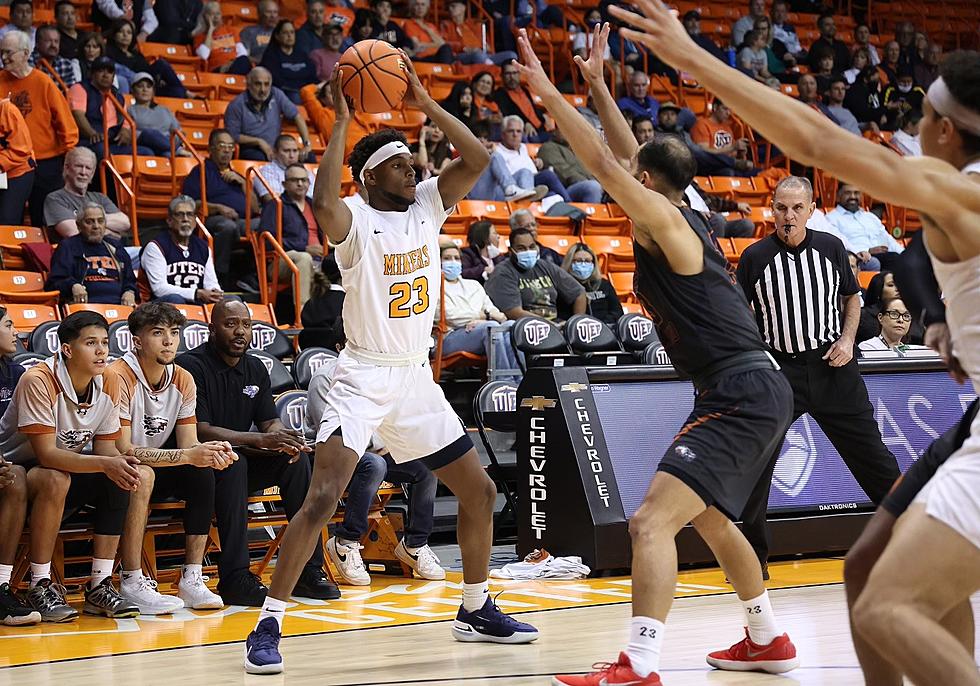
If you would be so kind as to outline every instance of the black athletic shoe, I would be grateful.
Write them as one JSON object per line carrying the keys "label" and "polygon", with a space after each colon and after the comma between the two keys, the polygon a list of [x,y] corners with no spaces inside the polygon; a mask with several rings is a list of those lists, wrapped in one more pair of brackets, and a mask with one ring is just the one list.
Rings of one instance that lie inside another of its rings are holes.
{"label": "black athletic shoe", "polygon": [[306,565],[301,575],[293,590],[291,595],[323,600],[334,600],[341,598],[341,592],[337,585],[331,582],[322,568]]}
{"label": "black athletic shoe", "polygon": [[219,582],[218,591],[225,604],[230,605],[261,607],[264,603],[268,590],[259,577],[247,571],[235,575],[229,579]]}
{"label": "black athletic shoe", "polygon": [[8,583],[0,584],[0,624],[8,626],[21,626],[37,624],[42,621],[40,613],[27,605],[16,595]]}

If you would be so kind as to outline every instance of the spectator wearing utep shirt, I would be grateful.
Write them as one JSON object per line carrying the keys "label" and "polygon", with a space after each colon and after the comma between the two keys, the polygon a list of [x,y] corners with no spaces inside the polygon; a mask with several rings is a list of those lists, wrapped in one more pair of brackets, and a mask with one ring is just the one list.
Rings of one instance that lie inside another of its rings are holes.
{"label": "spectator wearing utep shirt", "polygon": [[292,120],[299,131],[302,143],[301,159],[306,162],[311,152],[310,136],[305,121],[294,103],[278,88],[273,86],[271,73],[263,67],[256,67],[249,72],[246,81],[246,90],[237,96],[228,106],[224,116],[225,128],[239,146],[239,159],[267,161],[272,159],[275,142],[282,129],[282,118]]}
{"label": "spectator wearing utep shirt", "polygon": [[865,270],[876,271],[884,269],[892,269],[899,255],[904,249],[891,235],[876,215],[863,209],[861,205],[863,194],[855,185],[841,184],[837,193],[837,207],[826,215],[827,221],[835,227],[850,248],[861,258]]}
{"label": "spectator wearing utep shirt", "polygon": [[492,301],[509,319],[514,320],[527,316],[538,316],[553,321],[558,319],[558,303],[568,304],[572,314],[585,314],[587,309],[587,298],[584,288],[569,274],[553,263],[539,259],[539,249],[530,230],[516,229],[510,233],[510,258],[496,265],[486,284],[486,290]]}

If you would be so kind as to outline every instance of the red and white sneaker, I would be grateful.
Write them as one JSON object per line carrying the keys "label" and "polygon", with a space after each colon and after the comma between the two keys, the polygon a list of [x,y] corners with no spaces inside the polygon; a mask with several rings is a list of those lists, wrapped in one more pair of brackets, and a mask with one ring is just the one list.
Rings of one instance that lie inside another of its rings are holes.
{"label": "red and white sneaker", "polygon": [[654,672],[645,677],[640,677],[633,670],[628,656],[623,652],[616,663],[600,663],[593,665],[593,669],[599,670],[585,675],[561,675],[553,677],[552,686],[663,686],[660,677]]}
{"label": "red and white sneaker", "polygon": [[710,653],[706,659],[708,664],[718,669],[732,671],[761,671],[773,674],[779,674],[798,668],[799,662],[794,645],[785,633],[766,645],[759,645],[751,641],[746,628],[746,638],[727,649]]}

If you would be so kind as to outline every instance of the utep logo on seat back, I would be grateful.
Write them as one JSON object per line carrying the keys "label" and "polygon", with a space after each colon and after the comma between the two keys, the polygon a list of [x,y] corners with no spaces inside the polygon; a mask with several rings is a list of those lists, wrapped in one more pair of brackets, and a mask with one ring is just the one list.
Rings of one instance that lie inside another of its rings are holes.
{"label": "utep logo on seat back", "polygon": [[49,353],[54,354],[60,349],[60,340],[58,336],[58,331],[57,327],[53,327],[45,333],[45,344]]}
{"label": "utep logo on seat back", "polygon": [[801,493],[807,485],[817,461],[817,448],[810,424],[811,420],[808,414],[802,416],[799,430],[794,426],[788,430],[785,439],[784,450],[781,454],[775,467],[772,480],[773,485],[788,496],[795,497]]}
{"label": "utep logo on seat back", "polygon": [[132,336],[127,324],[114,331],[115,342],[118,348],[121,352],[126,353],[132,350]]}
{"label": "utep logo on seat back", "polygon": [[516,387],[509,385],[505,385],[494,390],[491,394],[491,404],[495,412],[512,412],[516,411]]}
{"label": "utep logo on seat back", "polygon": [[285,417],[288,421],[288,428],[298,431],[303,431],[305,424],[305,418],[307,406],[307,398],[305,395],[296,398],[288,403],[285,409]]}
{"label": "utep logo on seat back", "polygon": [[186,325],[182,331],[183,338],[185,347],[190,350],[198,347],[207,341],[209,337],[209,331],[207,325],[200,323],[191,322]]}
{"label": "utep logo on seat back", "polygon": [[536,346],[547,339],[551,331],[551,325],[547,323],[538,321],[531,321],[524,328],[524,337],[529,345]]}
{"label": "utep logo on seat back", "polygon": [[267,369],[267,373],[271,376],[273,369],[274,365],[273,360],[268,358],[264,356],[255,356],[260,360]]}
{"label": "utep logo on seat back", "polygon": [[641,317],[635,317],[628,321],[628,331],[630,336],[635,340],[642,341],[652,333],[653,327],[653,323],[648,319]]}
{"label": "utep logo on seat back", "polygon": [[576,323],[576,332],[580,339],[586,344],[590,343],[599,337],[602,332],[602,324],[598,321],[590,319],[584,319]]}
{"label": "utep logo on seat back", "polygon": [[310,373],[313,374],[321,367],[325,364],[325,362],[333,357],[327,353],[317,353],[307,358],[307,365]]}
{"label": "utep logo on seat back", "polygon": [[276,333],[275,329],[267,324],[257,322],[253,322],[252,333],[252,340],[251,345],[253,349],[264,350],[272,345],[276,338]]}
{"label": "utep logo on seat back", "polygon": [[655,364],[660,365],[672,365],[672,362],[663,345],[659,344],[654,349],[654,354]]}

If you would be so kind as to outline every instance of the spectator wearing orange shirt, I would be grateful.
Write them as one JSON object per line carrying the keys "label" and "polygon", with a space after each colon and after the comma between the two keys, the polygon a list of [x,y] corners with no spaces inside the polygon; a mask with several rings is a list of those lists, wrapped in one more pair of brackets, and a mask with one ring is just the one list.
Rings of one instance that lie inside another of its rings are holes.
{"label": "spectator wearing orange shirt", "polygon": [[0,225],[22,225],[25,207],[33,186],[35,174],[34,170],[35,164],[33,146],[28,128],[22,115],[16,106],[8,99],[0,100],[0,170],[6,182],[5,187],[0,190]]}
{"label": "spectator wearing orange shirt", "polygon": [[430,6],[429,0],[409,0],[409,17],[404,24],[404,31],[414,45],[414,61],[451,64],[455,58],[451,47],[440,34],[437,28],[425,20]]}
{"label": "spectator wearing orange shirt", "polygon": [[467,5],[465,0],[451,0],[448,5],[449,18],[442,21],[440,25],[440,34],[444,37],[454,53],[457,61],[463,64],[493,64],[500,65],[517,57],[516,53],[509,51],[504,51],[489,55],[484,48],[483,24],[479,21],[466,19]]}
{"label": "spectator wearing orange shirt", "polygon": [[[332,133],[336,117],[332,96],[328,82],[324,81],[319,84],[310,84],[300,89],[300,98],[310,120],[323,137],[327,140]],[[351,118],[344,153],[345,158],[349,155],[355,144],[370,133],[370,129],[361,119],[358,113],[354,112]]]}
{"label": "spectator wearing orange shirt", "polygon": [[220,3],[213,0],[205,4],[192,35],[195,54],[205,60],[209,71],[245,75],[250,71],[252,66],[245,47],[241,41],[238,30],[224,25]]}
{"label": "spectator wearing orange shirt", "polygon": [[78,130],[67,101],[51,79],[29,65],[30,44],[27,36],[21,32],[12,32],[0,39],[4,68],[0,73],[0,93],[7,95],[12,103],[20,110],[31,138],[35,158],[37,162],[30,199],[31,224],[35,226],[43,226],[43,209],[45,196],[62,186],[62,170],[65,153],[77,144],[79,139]]}
{"label": "spectator wearing orange shirt", "polygon": [[476,109],[476,121],[487,121],[492,125],[499,126],[502,121],[502,114],[499,106],[492,98],[494,90],[495,80],[493,74],[488,71],[481,71],[474,75],[471,81],[473,104]]}
{"label": "spectator wearing orange shirt", "polygon": [[691,136],[695,143],[708,152],[744,157],[748,149],[748,142],[744,138],[736,139],[731,126],[731,110],[717,98],[713,103],[711,114],[706,117],[699,117],[691,130]]}
{"label": "spectator wearing orange shirt", "polygon": [[498,105],[502,116],[517,115],[525,122],[525,134],[528,142],[542,142],[550,140],[551,136],[548,132],[554,129],[554,121],[545,113],[544,109],[535,104],[529,90],[521,84],[520,75],[514,62],[508,62],[503,65],[501,71],[503,86],[494,93],[493,99]]}

